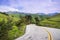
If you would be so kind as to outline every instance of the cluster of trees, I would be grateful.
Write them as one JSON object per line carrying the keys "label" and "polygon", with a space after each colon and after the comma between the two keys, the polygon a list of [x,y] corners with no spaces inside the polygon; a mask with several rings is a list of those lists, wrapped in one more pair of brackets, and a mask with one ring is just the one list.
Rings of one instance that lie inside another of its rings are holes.
{"label": "cluster of trees", "polygon": [[0,40],[13,40],[18,37],[24,34],[25,29],[25,25],[27,25],[23,22],[25,22],[25,19],[23,17],[22,19],[15,17],[11,15],[5,14],[7,13],[1,13],[0,11]]}

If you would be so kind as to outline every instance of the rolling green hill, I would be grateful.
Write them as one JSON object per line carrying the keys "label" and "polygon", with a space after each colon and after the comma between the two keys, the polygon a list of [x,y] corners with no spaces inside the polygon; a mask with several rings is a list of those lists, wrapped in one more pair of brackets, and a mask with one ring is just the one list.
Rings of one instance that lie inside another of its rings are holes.
{"label": "rolling green hill", "polygon": [[60,14],[56,14],[58,15],[55,15],[49,18],[51,19],[48,20],[54,21],[58,21],[59,23],[60,19]]}
{"label": "rolling green hill", "polygon": [[39,23],[41,24],[39,25],[50,27],[56,28],[60,28],[60,14],[58,14],[53,16],[52,16],[47,19],[45,19]]}

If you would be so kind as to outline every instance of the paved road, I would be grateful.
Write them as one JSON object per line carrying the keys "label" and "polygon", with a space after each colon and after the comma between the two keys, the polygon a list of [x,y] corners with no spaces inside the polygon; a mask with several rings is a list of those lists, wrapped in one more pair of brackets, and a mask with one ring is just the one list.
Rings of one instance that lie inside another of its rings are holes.
{"label": "paved road", "polygon": [[[27,25],[26,32],[22,37],[20,37],[14,40],[60,40],[60,37],[59,37],[60,36],[60,29],[54,29],[54,28],[46,28],[46,27],[40,27],[33,24]],[[50,37],[50,36],[52,36]],[[50,34],[49,34],[50,33]],[[52,38],[51,38],[52,37]]]}
{"label": "paved road", "polygon": [[60,29],[50,28],[45,28],[51,33],[53,40],[60,40]]}

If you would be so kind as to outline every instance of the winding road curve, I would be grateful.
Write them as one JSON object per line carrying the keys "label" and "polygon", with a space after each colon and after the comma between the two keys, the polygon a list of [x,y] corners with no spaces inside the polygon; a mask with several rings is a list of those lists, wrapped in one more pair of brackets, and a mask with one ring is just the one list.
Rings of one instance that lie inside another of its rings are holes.
{"label": "winding road curve", "polygon": [[14,40],[60,40],[60,29],[49,28],[45,27],[37,26],[34,24],[29,24],[31,25],[27,25],[26,29],[26,33],[22,36]]}

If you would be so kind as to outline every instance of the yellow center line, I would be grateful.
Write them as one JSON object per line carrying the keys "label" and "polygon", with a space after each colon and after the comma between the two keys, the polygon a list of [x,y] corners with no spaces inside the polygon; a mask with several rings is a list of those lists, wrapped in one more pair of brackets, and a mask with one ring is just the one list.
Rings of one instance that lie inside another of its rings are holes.
{"label": "yellow center line", "polygon": [[53,40],[52,33],[50,32],[45,28],[44,29],[48,34],[48,40]]}

